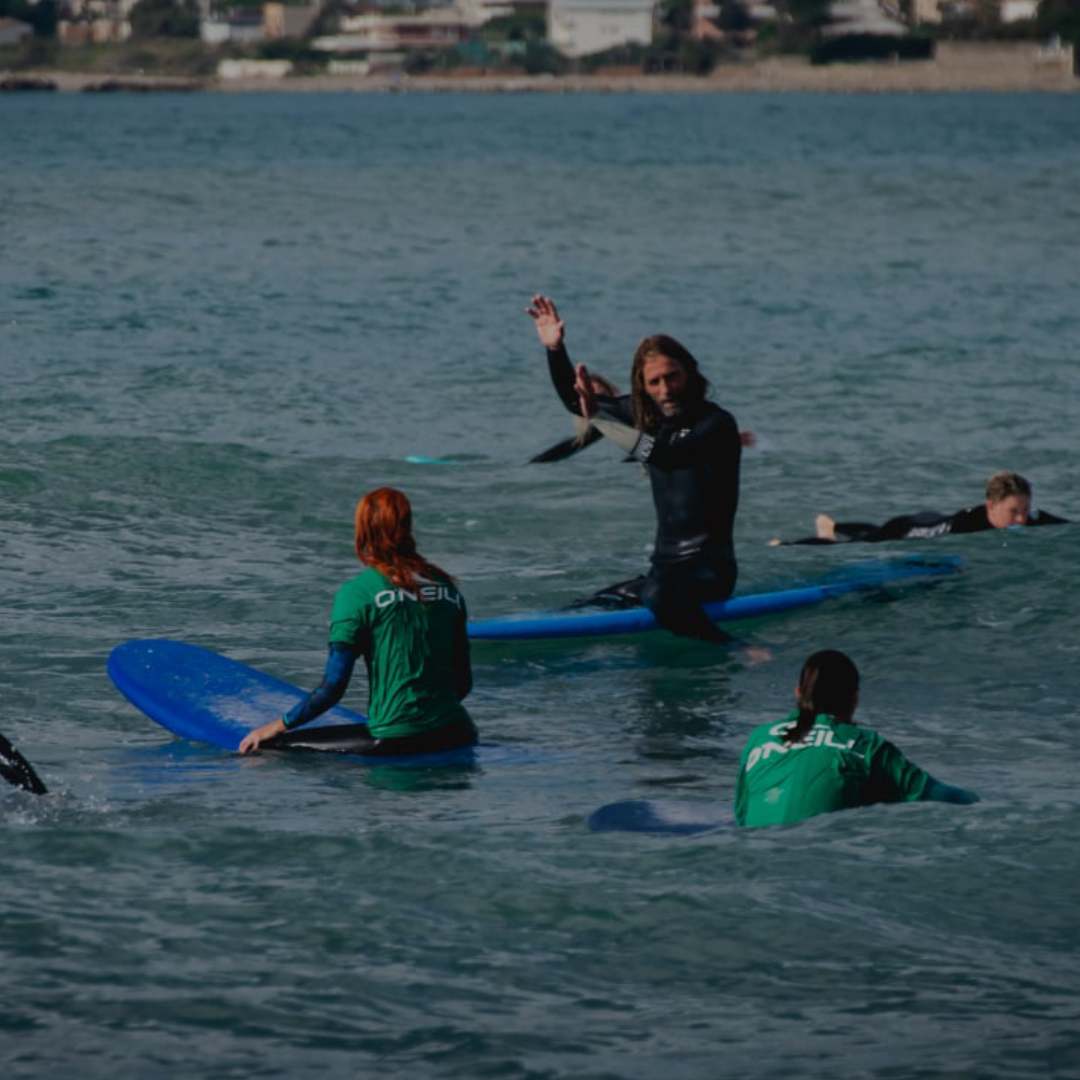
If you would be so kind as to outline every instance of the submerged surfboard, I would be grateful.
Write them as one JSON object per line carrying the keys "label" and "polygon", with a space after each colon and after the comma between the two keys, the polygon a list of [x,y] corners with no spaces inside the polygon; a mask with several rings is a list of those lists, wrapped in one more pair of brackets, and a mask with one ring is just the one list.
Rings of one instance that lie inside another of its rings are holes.
{"label": "submerged surfboard", "polygon": [[636,832],[681,835],[694,835],[734,825],[733,813],[714,810],[701,803],[643,800],[628,800],[603,805],[587,818],[587,827],[594,832]]}
{"label": "submerged surfboard", "polygon": [[[307,695],[303,690],[249,666],[198,646],[166,639],[129,640],[111,650],[106,670],[119,691],[143,713],[176,735],[235,752],[247,731],[280,716]],[[358,726],[367,723],[364,716],[338,705],[311,723],[275,741],[271,749],[318,750],[347,753],[364,763],[423,766],[468,763],[489,754],[495,747],[471,747],[428,754],[400,756],[364,755],[358,752]]]}
{"label": "submerged surfboard", "polygon": [[[877,589],[918,579],[935,578],[959,572],[964,562],[959,556],[926,557],[914,555],[850,565],[833,572],[811,585],[734,597],[724,601],[704,604],[704,610],[714,622],[745,619],[802,608],[848,593]],[[612,611],[552,611],[469,620],[468,635],[473,640],[512,640],[614,635],[651,631],[658,628],[654,614],[643,606]]]}

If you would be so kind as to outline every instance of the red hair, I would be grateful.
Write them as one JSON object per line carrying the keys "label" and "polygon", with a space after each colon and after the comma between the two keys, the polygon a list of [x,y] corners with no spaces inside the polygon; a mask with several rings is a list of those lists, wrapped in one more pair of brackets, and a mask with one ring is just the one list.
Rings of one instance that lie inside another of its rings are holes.
{"label": "red hair", "polygon": [[383,487],[367,493],[357,503],[354,520],[355,549],[359,559],[365,564],[379,571],[394,585],[411,591],[416,588],[418,574],[430,579],[452,582],[452,578],[444,571],[418,554],[412,532],[411,504],[403,493],[393,488]]}

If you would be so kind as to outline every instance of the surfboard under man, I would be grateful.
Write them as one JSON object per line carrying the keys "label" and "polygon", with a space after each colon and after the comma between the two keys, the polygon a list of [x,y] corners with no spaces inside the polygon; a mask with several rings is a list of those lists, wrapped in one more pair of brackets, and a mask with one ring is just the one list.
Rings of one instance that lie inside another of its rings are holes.
{"label": "surfboard under man", "polygon": [[565,325],[550,297],[535,295],[527,311],[547,352],[550,374],[556,391],[568,410],[591,420],[593,426],[647,467],[657,516],[657,531],[648,574],[612,586],[574,605],[630,606],[646,604],[664,628],[681,635],[713,641],[732,640],[711,623],[700,605],[725,599],[732,594],[738,574],[732,532],[738,502],[741,444],[737,425],[731,413],[705,398],[709,387],[691,353],[676,340],[663,334],[646,338],[637,346],[631,370],[631,394],[615,397],[595,393],[586,366],[573,367],[565,347]]}

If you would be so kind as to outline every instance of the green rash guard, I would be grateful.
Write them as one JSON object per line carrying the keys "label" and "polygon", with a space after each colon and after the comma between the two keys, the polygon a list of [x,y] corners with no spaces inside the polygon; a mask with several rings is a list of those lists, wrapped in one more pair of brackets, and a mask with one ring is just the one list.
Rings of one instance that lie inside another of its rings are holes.
{"label": "green rash guard", "polygon": [[370,567],[345,583],[337,592],[332,607],[329,642],[351,645],[364,655],[369,677],[369,728],[375,739],[398,738],[427,732],[470,717],[458,698],[458,668],[462,647],[467,657],[466,608],[462,595],[450,583],[419,580],[415,593],[395,587],[378,571]]}
{"label": "green rash guard", "polygon": [[741,757],[735,797],[736,824],[751,827],[790,824],[821,813],[882,802],[916,801],[922,799],[933,782],[931,776],[909,761],[894,745],[871,730],[821,714],[801,742],[790,744],[783,742],[783,733],[793,727],[799,715],[795,711],[781,723],[760,725],[752,732]]}

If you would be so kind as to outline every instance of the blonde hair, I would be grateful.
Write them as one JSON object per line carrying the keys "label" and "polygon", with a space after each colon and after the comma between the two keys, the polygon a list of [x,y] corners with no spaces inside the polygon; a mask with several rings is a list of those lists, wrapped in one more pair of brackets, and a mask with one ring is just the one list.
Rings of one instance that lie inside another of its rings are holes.
{"label": "blonde hair", "polygon": [[992,503],[998,503],[1009,497],[1014,495],[1030,497],[1032,493],[1031,485],[1026,479],[1017,473],[1009,471],[1000,471],[993,474],[986,483],[986,499]]}

